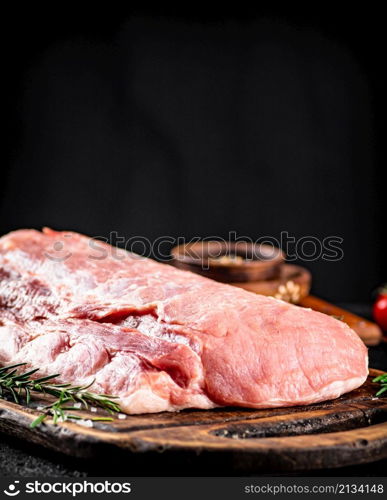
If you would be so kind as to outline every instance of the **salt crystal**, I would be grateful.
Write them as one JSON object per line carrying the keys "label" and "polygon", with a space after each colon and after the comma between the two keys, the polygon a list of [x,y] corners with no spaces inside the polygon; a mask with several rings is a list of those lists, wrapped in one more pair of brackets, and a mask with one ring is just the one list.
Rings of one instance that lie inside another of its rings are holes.
{"label": "salt crystal", "polygon": [[92,420],[86,419],[88,420],[77,420],[74,422],[82,426],[87,427],[93,427],[93,423]]}
{"label": "salt crystal", "polygon": [[98,412],[97,411],[97,408],[95,407],[90,407],[90,411],[94,413]]}
{"label": "salt crystal", "polygon": [[72,406],[75,408],[79,409],[83,406],[82,405],[79,401],[78,403],[76,403]]}
{"label": "salt crystal", "polygon": [[127,415],[120,413],[118,415],[118,419],[121,419],[122,420],[127,418]]}

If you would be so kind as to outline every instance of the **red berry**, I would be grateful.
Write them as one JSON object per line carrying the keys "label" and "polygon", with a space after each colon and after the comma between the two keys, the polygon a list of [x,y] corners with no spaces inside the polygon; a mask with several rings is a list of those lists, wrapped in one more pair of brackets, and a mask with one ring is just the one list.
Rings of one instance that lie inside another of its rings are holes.
{"label": "red berry", "polygon": [[374,302],[373,311],[373,315],[375,320],[378,324],[383,330],[387,331],[387,294],[382,294],[377,297],[377,299],[375,303]]}

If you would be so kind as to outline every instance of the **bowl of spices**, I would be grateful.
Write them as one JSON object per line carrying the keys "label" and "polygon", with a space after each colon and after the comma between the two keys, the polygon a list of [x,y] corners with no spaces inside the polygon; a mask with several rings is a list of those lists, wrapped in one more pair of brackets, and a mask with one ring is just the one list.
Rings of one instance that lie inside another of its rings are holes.
{"label": "bowl of spices", "polygon": [[274,279],[279,276],[281,266],[285,260],[285,256],[281,249],[271,245],[240,241],[236,242],[214,241],[201,241],[175,246],[171,252],[173,265],[180,269],[191,271],[221,282],[230,283],[240,283]]}

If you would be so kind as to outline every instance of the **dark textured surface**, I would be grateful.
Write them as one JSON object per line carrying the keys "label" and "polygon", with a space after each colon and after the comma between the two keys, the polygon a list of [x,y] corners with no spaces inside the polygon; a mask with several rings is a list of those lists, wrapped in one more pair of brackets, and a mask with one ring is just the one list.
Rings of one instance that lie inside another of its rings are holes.
{"label": "dark textured surface", "polygon": [[52,455],[42,450],[32,446],[27,443],[22,443],[18,441],[12,440],[6,436],[0,436],[0,476],[12,476],[17,475],[25,477],[31,476],[66,477],[79,477],[85,475],[85,473],[77,470],[70,466],[66,466],[62,458],[55,459]]}
{"label": "dark textured surface", "polygon": [[[164,467],[162,459],[157,470],[147,467],[140,470],[133,464],[122,463],[122,461],[116,461],[113,456],[102,462],[97,463],[80,461],[57,455],[44,449],[31,446],[26,443],[12,440],[5,436],[0,436],[0,476],[10,476],[35,477],[39,476],[54,477],[85,477],[90,476],[95,477],[108,476],[112,477],[138,476],[174,476],[173,470]],[[384,476],[387,469],[387,459],[377,462],[360,466],[355,466],[336,469],[328,469],[317,471],[312,471],[307,474],[300,473],[287,475],[302,476],[306,475],[313,476]],[[216,469],[216,463],[213,468],[208,471],[208,476],[223,476],[222,471]],[[191,475],[195,477],[195,471],[191,469],[185,472],[185,476]]]}
{"label": "dark textured surface", "polygon": [[[174,475],[171,471],[163,467],[162,459],[157,470],[151,470],[147,467],[137,468],[135,463],[130,464],[119,460],[115,460],[115,456],[109,456],[109,460],[98,462],[75,460],[27,443],[0,434],[0,475],[7,476],[17,475],[22,476],[74,477],[91,476],[125,476],[129,475],[146,476]],[[343,468],[309,472],[310,476],[338,476],[342,475],[359,476],[383,476],[387,467],[387,459],[376,463]],[[370,360],[370,367],[387,370],[387,343],[383,343],[378,346],[369,348]],[[369,317],[369,306],[362,306],[350,304],[339,304],[357,314]],[[222,471],[217,471],[214,463],[214,469],[209,471],[208,475],[222,475]],[[195,475],[195,470],[186,471],[184,475]]]}

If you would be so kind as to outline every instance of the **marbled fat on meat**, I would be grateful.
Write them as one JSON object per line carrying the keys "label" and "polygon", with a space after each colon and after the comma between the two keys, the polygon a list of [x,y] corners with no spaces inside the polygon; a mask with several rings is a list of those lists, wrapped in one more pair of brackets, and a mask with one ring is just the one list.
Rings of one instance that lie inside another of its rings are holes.
{"label": "marbled fat on meat", "polygon": [[117,395],[124,412],[131,413],[170,411],[191,408],[207,409],[223,405],[257,408],[302,405],[335,398],[361,385],[367,377],[368,351],[356,334],[344,323],[326,315],[226,285],[143,258],[79,234],[46,229],[42,232],[31,230],[19,230],[0,238],[0,364],[26,362],[33,367],[40,367],[40,374],[61,373],[59,380],[83,385],[94,380],[93,391]]}

